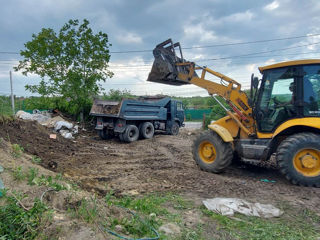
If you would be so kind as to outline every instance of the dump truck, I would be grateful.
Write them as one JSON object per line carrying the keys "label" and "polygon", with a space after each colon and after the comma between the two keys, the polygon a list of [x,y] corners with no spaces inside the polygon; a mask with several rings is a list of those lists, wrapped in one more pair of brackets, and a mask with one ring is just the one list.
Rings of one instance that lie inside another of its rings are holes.
{"label": "dump truck", "polygon": [[[258,164],[269,161],[271,155],[275,157],[281,173],[292,183],[298,185],[320,187],[320,59],[311,59],[282,62],[266,66],[259,67],[262,79],[251,75],[251,87],[249,97],[241,88],[241,84],[235,80],[209,68],[200,66],[195,63],[184,59],[182,53],[180,44],[170,39],[156,46],[153,53],[155,59],[150,73],[148,77],[148,81],[173,85],[181,85],[192,84],[206,89],[209,93],[226,112],[226,116],[210,124],[207,131],[200,134],[194,141],[192,151],[194,160],[202,170],[217,173],[223,172],[236,158],[245,162]],[[208,80],[208,75],[215,76],[220,81]],[[229,107],[225,107],[222,101],[226,102]]]}
{"label": "dump truck", "polygon": [[138,140],[139,136],[141,138],[148,139],[152,138],[156,130],[164,131],[168,134],[175,135],[179,134],[179,128],[184,126],[184,112],[182,102],[177,100],[174,100],[169,97],[149,97],[151,96],[138,99],[124,99],[119,102],[117,101],[95,100],[91,109],[90,115],[95,117],[96,121],[96,125],[95,129],[98,130],[99,136],[103,139],[109,139],[115,136],[120,138],[121,141],[126,142],[132,142]]}

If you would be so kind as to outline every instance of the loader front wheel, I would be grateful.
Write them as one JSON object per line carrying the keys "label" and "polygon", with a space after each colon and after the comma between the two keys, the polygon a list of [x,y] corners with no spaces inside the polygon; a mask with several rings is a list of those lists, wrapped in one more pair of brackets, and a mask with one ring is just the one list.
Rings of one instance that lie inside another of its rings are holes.
{"label": "loader front wheel", "polygon": [[202,134],[194,141],[193,148],[193,157],[197,164],[202,170],[215,173],[220,173],[231,164],[233,157],[233,152],[232,148],[231,143],[224,142],[217,134],[209,130]]}
{"label": "loader front wheel", "polygon": [[137,126],[133,125],[127,125],[125,132],[123,134],[123,139],[124,141],[129,143],[130,142],[136,141],[139,137],[139,130]]}
{"label": "loader front wheel", "polygon": [[320,187],[320,135],[308,132],[301,133],[295,134],[283,140],[278,149],[276,154],[277,160],[281,173],[292,183],[296,185]]}

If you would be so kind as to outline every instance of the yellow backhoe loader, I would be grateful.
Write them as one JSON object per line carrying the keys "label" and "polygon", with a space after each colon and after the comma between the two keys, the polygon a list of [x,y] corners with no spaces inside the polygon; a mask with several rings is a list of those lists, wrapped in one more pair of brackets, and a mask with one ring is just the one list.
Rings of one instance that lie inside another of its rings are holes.
{"label": "yellow backhoe loader", "polygon": [[[259,68],[263,79],[251,76],[250,97],[241,88],[241,84],[234,80],[220,73],[205,67],[198,66],[193,62],[186,61],[183,57],[180,44],[174,43],[170,39],[158,45],[153,52],[155,59],[150,73],[148,77],[148,81],[173,85],[193,84],[207,90],[210,95],[226,110],[227,115],[208,126],[209,130],[197,137],[193,146],[193,157],[199,167],[203,170],[215,173],[221,172],[230,165],[235,156],[246,162],[268,161],[271,155],[275,153],[278,166],[282,174],[291,182],[298,185],[320,187],[320,59],[306,60],[298,60],[279,63]],[[207,80],[210,73],[220,79],[220,83]],[[226,108],[216,96],[221,96],[230,107]]]}

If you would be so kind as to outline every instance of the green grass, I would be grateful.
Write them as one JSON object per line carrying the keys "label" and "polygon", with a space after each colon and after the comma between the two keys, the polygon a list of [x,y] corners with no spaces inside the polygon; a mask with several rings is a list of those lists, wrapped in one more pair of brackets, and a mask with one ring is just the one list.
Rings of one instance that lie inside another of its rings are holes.
{"label": "green grass", "polygon": [[31,158],[32,163],[36,164],[40,164],[42,162],[41,158],[40,158],[36,156],[32,156],[32,160]]}
{"label": "green grass", "polygon": [[79,205],[72,209],[69,209],[69,211],[73,217],[75,217],[79,218],[88,223],[94,223],[97,221],[98,215],[98,210],[96,197],[93,197],[88,200],[86,199],[82,199],[79,204]]}
{"label": "green grass", "polygon": [[[265,240],[275,239],[284,240],[302,240],[300,239],[309,240],[307,239],[313,240],[320,236],[320,229],[315,227],[314,220],[316,220],[317,224],[320,225],[320,218],[312,220],[309,216],[302,214],[290,218],[283,216],[279,218],[266,219],[255,217],[249,217],[242,215],[236,215],[234,219],[211,212],[202,207],[203,213],[218,223],[217,230],[222,232],[222,237],[242,240],[256,240],[254,239]],[[312,214],[308,210],[309,215]]]}
{"label": "green grass", "polygon": [[24,148],[18,144],[12,144],[12,155],[14,158],[18,158],[21,157],[23,152],[24,152]]}
{"label": "green grass", "polygon": [[12,175],[14,179],[14,180],[19,181],[20,181],[24,180],[26,176],[25,175],[23,171],[21,166],[16,167],[14,170],[13,168]]}
{"label": "green grass", "polygon": [[[7,194],[5,194],[1,201],[5,201],[6,205],[0,205],[0,239],[12,240],[19,239],[35,239],[39,234],[39,227],[41,223],[43,215],[47,210],[46,206],[38,200],[35,200],[33,207],[28,211],[24,210],[18,203],[17,199]],[[21,194],[16,194],[20,199],[22,199]]]}

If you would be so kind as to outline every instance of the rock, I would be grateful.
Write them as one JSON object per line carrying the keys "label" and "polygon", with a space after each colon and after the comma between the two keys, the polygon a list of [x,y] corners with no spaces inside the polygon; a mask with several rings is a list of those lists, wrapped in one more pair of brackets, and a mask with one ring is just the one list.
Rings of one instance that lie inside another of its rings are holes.
{"label": "rock", "polygon": [[139,195],[139,192],[136,190],[135,189],[128,191],[128,193],[126,194],[134,196],[136,195]]}
{"label": "rock", "polygon": [[173,223],[169,223],[162,225],[159,229],[159,231],[161,231],[165,233],[167,235],[177,235],[181,233],[180,227]]}
{"label": "rock", "polygon": [[118,232],[123,232],[123,226],[119,225],[116,225],[115,227],[115,231]]}

